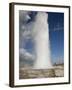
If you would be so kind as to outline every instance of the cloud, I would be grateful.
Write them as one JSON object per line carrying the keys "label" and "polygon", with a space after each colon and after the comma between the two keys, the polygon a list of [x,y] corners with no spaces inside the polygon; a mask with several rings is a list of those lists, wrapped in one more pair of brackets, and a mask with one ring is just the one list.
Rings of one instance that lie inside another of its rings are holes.
{"label": "cloud", "polygon": [[34,61],[35,58],[34,55],[33,55],[28,52],[23,48],[20,48],[19,53],[21,60]]}
{"label": "cloud", "polygon": [[54,27],[53,31],[60,31],[64,29],[64,25],[63,27],[60,23],[57,23]]}
{"label": "cloud", "polygon": [[[24,47],[24,46],[28,40],[33,40],[32,34],[33,22],[30,23],[25,25],[26,24],[21,25],[22,28],[20,28],[19,37],[19,43],[21,48]],[[23,30],[22,31],[22,29],[23,29]]]}
{"label": "cloud", "polygon": [[20,10],[19,13],[19,17],[22,22],[26,22],[30,19],[31,19],[29,15],[30,12],[28,11]]}
{"label": "cloud", "polygon": [[19,28],[20,26],[19,31],[19,44],[20,48],[24,47],[26,42],[30,39],[32,39],[32,34],[33,36],[32,32],[33,26],[34,21],[30,21],[29,23],[26,22],[30,19],[31,19],[29,15],[30,12],[21,10],[20,13],[19,20],[20,20],[19,24],[20,24]]}
{"label": "cloud", "polygon": [[63,27],[55,27],[53,31],[59,31],[63,30]]}

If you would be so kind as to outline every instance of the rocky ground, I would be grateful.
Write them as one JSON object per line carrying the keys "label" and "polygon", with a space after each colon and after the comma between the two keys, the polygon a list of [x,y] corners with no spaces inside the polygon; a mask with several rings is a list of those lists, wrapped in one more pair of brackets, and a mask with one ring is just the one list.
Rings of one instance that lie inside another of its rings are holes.
{"label": "rocky ground", "polygon": [[33,69],[23,68],[25,67],[20,68],[19,74],[19,78],[22,79],[36,78],[42,78],[55,77],[63,77],[64,75],[64,65],[54,65],[52,69]]}

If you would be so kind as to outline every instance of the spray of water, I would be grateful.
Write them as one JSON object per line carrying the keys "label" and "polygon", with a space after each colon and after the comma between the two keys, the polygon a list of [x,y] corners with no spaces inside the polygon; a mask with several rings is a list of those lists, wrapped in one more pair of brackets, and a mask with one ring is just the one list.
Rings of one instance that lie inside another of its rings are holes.
{"label": "spray of water", "polygon": [[33,36],[35,43],[35,47],[36,55],[36,59],[34,64],[34,68],[37,69],[45,69],[52,68],[52,66],[50,54],[50,47],[49,34],[48,21],[47,22],[48,16],[48,14],[44,12],[38,12],[36,16],[36,17],[33,30],[34,31],[33,35],[34,33],[34,38]]}

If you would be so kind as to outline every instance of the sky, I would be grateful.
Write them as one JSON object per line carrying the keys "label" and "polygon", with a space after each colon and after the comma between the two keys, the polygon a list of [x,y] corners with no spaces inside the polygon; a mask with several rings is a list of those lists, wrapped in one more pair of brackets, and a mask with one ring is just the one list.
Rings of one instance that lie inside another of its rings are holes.
{"label": "sky", "polygon": [[[62,63],[64,60],[64,14],[62,13],[48,12],[47,11],[48,17],[48,21],[47,19],[49,26],[49,35],[50,43],[51,57],[52,63],[58,62],[58,60],[61,60]],[[35,55],[34,48],[34,41],[33,43],[31,32],[32,34],[31,29],[33,28],[33,24],[35,21],[35,17],[37,13],[38,12],[34,12],[22,11],[22,9],[19,13],[19,21],[20,19],[19,24],[19,31],[20,29],[19,36],[19,44],[20,52],[20,56],[22,56],[22,58],[29,59],[35,59],[34,53]],[[24,54],[23,56],[21,55]]]}
{"label": "sky", "polygon": [[49,31],[50,40],[51,52],[52,57],[51,55],[52,58],[52,61],[55,62],[59,59],[64,60],[64,14],[62,13],[48,13],[49,20],[48,21],[49,25],[49,29],[50,33]]}

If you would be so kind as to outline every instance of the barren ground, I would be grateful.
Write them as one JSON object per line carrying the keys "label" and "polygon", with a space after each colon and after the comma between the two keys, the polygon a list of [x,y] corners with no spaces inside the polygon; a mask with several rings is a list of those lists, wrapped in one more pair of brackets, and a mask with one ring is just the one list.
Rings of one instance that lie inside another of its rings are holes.
{"label": "barren ground", "polygon": [[52,66],[55,68],[49,69],[29,69],[24,67],[20,68],[19,73],[19,78],[22,79],[36,78],[42,78],[55,77],[63,77],[64,75],[64,65],[62,64],[60,65],[56,65]]}

